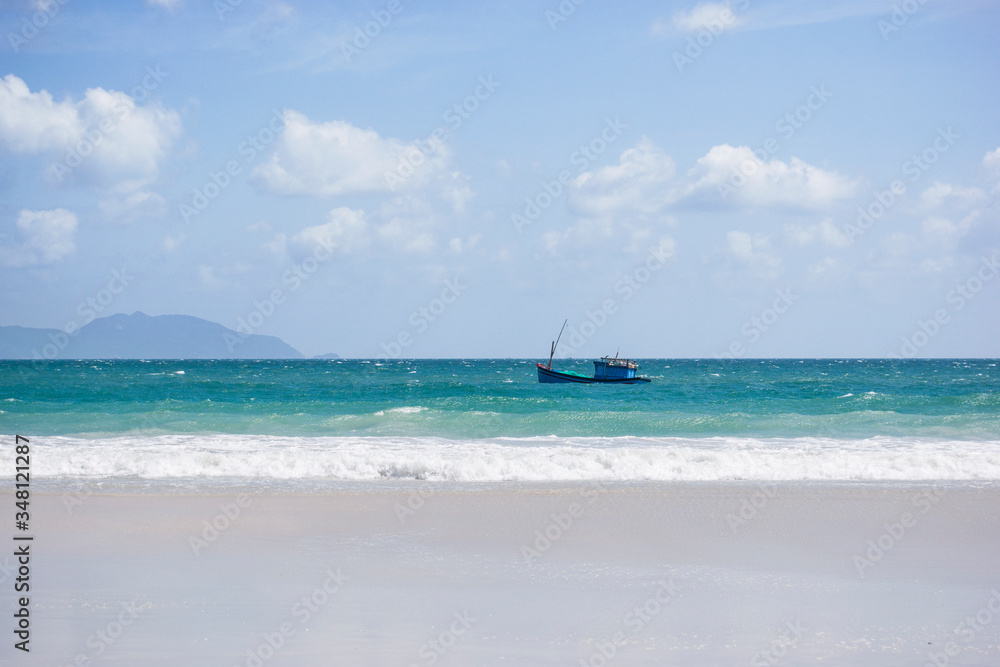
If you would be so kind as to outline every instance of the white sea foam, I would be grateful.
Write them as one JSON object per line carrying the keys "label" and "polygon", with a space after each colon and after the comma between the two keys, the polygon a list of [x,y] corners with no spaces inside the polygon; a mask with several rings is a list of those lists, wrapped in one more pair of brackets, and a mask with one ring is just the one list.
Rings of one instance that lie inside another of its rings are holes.
{"label": "white sea foam", "polygon": [[[643,480],[682,481],[769,480],[779,481],[1000,480],[1000,441],[956,441],[886,437],[852,440],[821,438],[567,438],[557,437],[456,440],[425,437],[285,437],[238,435],[165,435],[103,438],[37,437],[32,442],[32,474],[42,478],[88,477],[110,480],[200,478],[207,480],[223,478],[285,480],[373,480],[389,478],[474,482],[514,481]],[[13,448],[0,449],[0,467],[13,470]]]}

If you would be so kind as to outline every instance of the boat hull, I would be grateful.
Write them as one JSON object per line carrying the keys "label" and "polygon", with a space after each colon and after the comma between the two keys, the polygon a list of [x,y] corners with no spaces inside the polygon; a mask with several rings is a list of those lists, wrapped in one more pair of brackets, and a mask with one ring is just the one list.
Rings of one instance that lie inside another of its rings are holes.
{"label": "boat hull", "polygon": [[643,377],[621,378],[598,378],[590,377],[569,373],[565,373],[553,370],[538,362],[536,365],[539,383],[573,383],[590,384],[594,383],[605,384],[631,384],[646,383],[652,381],[648,378]]}

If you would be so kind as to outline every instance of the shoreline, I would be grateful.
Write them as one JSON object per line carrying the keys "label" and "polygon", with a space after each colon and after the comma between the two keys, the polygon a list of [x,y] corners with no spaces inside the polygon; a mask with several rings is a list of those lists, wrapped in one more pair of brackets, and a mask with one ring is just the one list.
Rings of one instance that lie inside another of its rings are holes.
{"label": "shoreline", "polygon": [[953,479],[806,480],[759,480],[755,479],[693,480],[521,480],[495,481],[422,480],[410,478],[393,478],[373,480],[313,479],[263,479],[198,477],[165,479],[109,479],[97,480],[79,477],[33,479],[33,494],[58,496],[69,495],[88,497],[92,495],[111,496],[224,497],[237,493],[260,496],[291,497],[310,497],[361,494],[375,494],[423,491],[430,493],[550,493],[583,488],[633,490],[638,491],[720,489],[735,492],[762,487],[778,487],[792,489],[823,489],[860,490],[871,489],[902,490],[938,487],[947,489],[1000,490],[1000,480],[984,479],[957,480]]}

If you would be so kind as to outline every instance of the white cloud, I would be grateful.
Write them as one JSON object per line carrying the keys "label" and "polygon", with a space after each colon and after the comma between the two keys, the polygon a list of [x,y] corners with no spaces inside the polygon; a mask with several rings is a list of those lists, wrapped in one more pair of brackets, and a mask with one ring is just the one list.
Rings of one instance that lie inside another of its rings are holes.
{"label": "white cloud", "polygon": [[[618,216],[652,218],[669,209],[687,205],[709,205],[715,207],[755,207],[781,209],[821,209],[853,195],[857,188],[857,182],[843,175],[816,167],[796,158],[787,163],[776,159],[760,163],[749,147],[734,147],[724,144],[713,147],[685,175],[678,175],[673,159],[645,137],[633,147],[623,152],[618,163],[583,173],[574,181],[569,200],[572,209],[580,216],[593,218]],[[741,168],[750,174],[741,180],[731,180]]]}
{"label": "white cloud", "polygon": [[183,5],[183,0],[145,0],[147,6],[156,7],[161,7],[170,10],[176,9]]}
{"label": "white cloud", "polygon": [[573,188],[570,194],[570,204],[579,213],[588,217],[609,216],[625,212],[653,215],[677,199],[678,194],[675,190],[676,165],[673,159],[644,136],[636,146],[625,150],[621,155],[618,163],[581,174],[573,183]]}
{"label": "white cloud", "polygon": [[714,147],[698,161],[696,166],[689,174],[691,181],[689,192],[721,200],[725,192],[726,202],[749,206],[817,209],[825,207],[838,200],[853,196],[858,186],[857,182],[843,175],[816,167],[794,157],[787,163],[777,159],[761,163],[747,146],[734,147],[726,144]]}
{"label": "white cloud", "polygon": [[246,230],[251,232],[258,233],[264,233],[272,231],[272,226],[267,222],[263,220],[251,224],[246,227]]}
{"label": "white cloud", "polygon": [[1000,146],[996,149],[989,152],[984,156],[983,161],[984,166],[1000,174]]}
{"label": "white cloud", "polygon": [[635,146],[622,152],[617,163],[580,174],[570,185],[568,200],[569,207],[578,217],[576,223],[562,232],[551,231],[542,235],[541,239],[544,249],[551,254],[558,254],[564,246],[588,247],[595,244],[614,243],[622,250],[639,254],[647,252],[652,238],[662,231],[662,227],[673,225],[674,219],[664,212],[679,196],[675,161],[644,136]]}
{"label": "white cloud", "polygon": [[415,226],[400,218],[395,218],[378,227],[377,231],[380,238],[392,246],[407,252],[416,252],[420,253],[427,252],[433,249],[435,245],[433,235],[428,231]]}
{"label": "white cloud", "polygon": [[166,236],[161,243],[161,246],[165,253],[171,253],[181,245],[187,238],[185,233],[182,232],[175,236]]}
{"label": "white cloud", "polygon": [[139,191],[121,198],[111,198],[100,201],[98,206],[104,218],[110,221],[129,223],[142,219],[162,218],[166,211],[166,202],[163,197],[155,193],[147,191]]}
{"label": "white cloud", "polygon": [[255,24],[255,28],[259,34],[265,34],[274,30],[280,27],[296,14],[295,8],[288,4],[281,2],[276,2],[268,5],[264,11],[258,16]]}
{"label": "white cloud", "polygon": [[971,216],[957,223],[942,217],[931,216],[925,219],[921,223],[921,231],[924,236],[932,237],[934,243],[949,242],[967,233],[973,224],[975,217]]}
{"label": "white cloud", "polygon": [[378,217],[382,222],[376,229],[379,239],[393,248],[404,252],[419,253],[429,252],[436,246],[435,233],[441,230],[445,222],[437,213],[434,206],[423,197],[411,195],[393,198],[383,203],[378,210]]}
{"label": "white cloud", "polygon": [[375,130],[358,128],[345,121],[314,123],[302,114],[292,110],[285,110],[284,115],[285,127],[269,159],[254,170],[255,181],[266,189],[281,194],[302,194],[318,196],[330,196],[366,192],[387,192],[393,189],[411,189],[427,184],[430,180],[443,174],[449,158],[446,145],[437,141],[405,142],[380,136]]}
{"label": "white cloud", "polygon": [[478,246],[483,237],[482,234],[475,234],[467,238],[455,237],[449,240],[448,247],[451,253],[458,255],[468,252]]}
{"label": "white cloud", "polygon": [[982,213],[978,210],[974,210],[956,221],[942,216],[929,216],[920,222],[920,235],[914,239],[914,243],[921,243],[926,250],[935,255],[940,255],[958,252],[963,238],[978,227]]}
{"label": "white cloud", "polygon": [[239,277],[250,273],[254,267],[250,264],[245,262],[237,261],[228,266],[215,267],[204,264],[198,266],[198,276],[202,287],[208,290],[216,290],[241,284]]}
{"label": "white cloud", "polygon": [[850,246],[850,241],[845,233],[833,223],[832,218],[826,218],[816,225],[806,226],[794,224],[786,225],[785,230],[786,234],[793,243],[800,246],[810,245],[817,242],[831,247],[844,248]]}
{"label": "white cloud", "polygon": [[669,21],[666,20],[661,17],[656,17],[650,27],[650,33],[655,36],[662,37],[671,34],[673,31],[673,24]]}
{"label": "white cloud", "polygon": [[68,98],[57,103],[47,91],[31,92],[25,82],[12,73],[0,80],[0,145],[15,154],[42,155],[53,161],[46,172],[51,183],[80,182],[123,191],[139,189],[157,179],[160,164],[181,132],[181,122],[178,113],[155,104],[138,107],[134,99],[125,93],[97,88],[88,89],[81,100],[75,102]]}
{"label": "white cloud", "polygon": [[[568,198],[569,208],[579,217],[573,226],[561,232],[551,231],[541,237],[545,250],[554,254],[564,245],[573,243],[586,245],[611,240],[624,242],[624,250],[640,250],[665,227],[675,223],[669,212],[685,207],[739,208],[754,207],[777,210],[822,209],[854,194],[858,184],[845,176],[810,165],[794,157],[789,163],[776,160],[760,163],[748,147],[714,146],[685,173],[679,175],[675,160],[644,136],[636,145],[622,152],[616,163],[585,172],[572,181]],[[846,244],[846,238],[828,219],[813,228],[792,228],[789,233],[804,243],[816,240],[839,248]],[[719,185],[728,184],[734,172],[749,159],[753,164],[752,173],[723,196]]]}
{"label": "white cloud", "polygon": [[216,289],[224,286],[227,282],[216,276],[216,270],[212,267],[204,264],[199,266],[198,273],[201,285],[207,289]]}
{"label": "white cloud", "polygon": [[841,281],[847,278],[851,275],[850,267],[840,260],[827,256],[822,259],[806,266],[806,275],[813,280],[822,281]]}
{"label": "white cloud", "polygon": [[[702,2],[687,12],[682,12],[671,21],[657,19],[651,28],[654,34],[674,34],[684,26],[694,30],[702,30],[700,16],[711,17],[715,11],[724,6],[729,6],[741,30],[764,30],[826,23],[851,19],[872,19],[873,26],[878,19],[891,19],[892,8],[869,0],[841,0],[837,2],[812,2],[805,0],[763,3],[752,0],[735,0],[725,3]],[[951,15],[970,11],[966,3],[946,3],[936,7],[934,12],[922,16],[922,20],[935,21],[946,19]]]}
{"label": "white cloud", "polygon": [[735,261],[744,265],[750,273],[758,277],[773,279],[779,277],[782,262],[780,258],[773,250],[768,236],[758,234],[753,236],[746,232],[734,230],[727,233],[725,252]]}
{"label": "white cloud", "polygon": [[468,184],[469,178],[458,172],[450,172],[447,179],[443,178],[441,183],[442,189],[441,196],[445,201],[449,202],[456,213],[464,213],[468,203],[474,199],[475,194]]}
{"label": "white cloud", "polygon": [[897,232],[884,250],[890,257],[902,257],[925,272],[935,273],[963,264],[963,258],[978,258],[984,252],[994,252],[1000,239],[996,222],[996,194],[1000,192],[1000,148],[985,154],[982,163],[987,172],[987,184],[993,178],[997,184],[989,191],[979,187],[936,182],[926,188],[920,195],[920,203],[925,215],[920,221],[918,231],[909,233]]}
{"label": "white cloud", "polygon": [[517,165],[513,164],[506,159],[499,159],[496,164],[496,170],[498,174],[505,178],[510,178],[516,176],[520,171]]}
{"label": "white cloud", "polygon": [[[701,2],[689,10],[674,13],[670,19],[658,18],[651,25],[650,32],[655,36],[670,36],[690,33],[712,28],[710,21],[721,21],[723,8],[728,7],[732,13],[732,23],[724,23],[724,29],[731,29],[737,26],[742,30],[765,30],[840,21],[847,19],[879,17],[888,18],[889,13],[884,6],[865,0],[844,0],[834,3],[822,3],[805,1],[760,3],[755,0],[734,0],[730,2]],[[945,5],[932,15],[924,16],[925,20],[944,18],[947,14],[965,10],[958,2],[953,6]]]}
{"label": "white cloud", "polygon": [[737,259],[748,260],[751,258],[753,250],[753,244],[751,236],[748,233],[739,231],[731,231],[727,233],[727,249],[730,254]]}
{"label": "white cloud", "polygon": [[[728,3],[703,2],[694,6],[691,10],[673,13],[672,24],[679,31],[685,33],[695,32],[708,29],[717,34],[727,29],[731,29],[740,23],[740,19],[735,15]],[[658,35],[665,31],[666,25],[659,19],[654,23],[653,30]]]}
{"label": "white cloud", "polygon": [[893,231],[881,240],[881,247],[888,256],[899,259],[903,261],[908,261],[916,252],[920,250],[920,244],[916,236],[908,234],[902,231]]}
{"label": "white cloud", "polygon": [[79,113],[75,105],[68,101],[56,103],[45,89],[37,93],[31,93],[24,81],[10,73],[0,81],[0,139],[10,151],[17,153],[37,153],[60,150],[79,138],[81,133]]}
{"label": "white cloud", "polygon": [[267,48],[297,15],[296,8],[283,2],[270,2],[255,16],[248,16],[251,8],[244,6],[237,7],[235,0],[231,3],[220,5],[216,4],[215,8],[220,17],[224,18],[231,12],[235,12],[237,8],[241,10],[239,18],[232,22],[227,22],[229,29],[223,39],[234,47],[240,49],[246,48],[248,42],[258,49]]}
{"label": "white cloud", "polygon": [[330,211],[324,224],[305,228],[291,238],[291,245],[302,254],[310,253],[318,247],[348,252],[366,245],[368,241],[368,226],[365,213],[362,209],[354,210],[345,207],[340,207]]}
{"label": "white cloud", "polygon": [[935,182],[921,193],[921,200],[924,205],[930,208],[936,208],[946,204],[951,204],[959,206],[965,206],[974,205],[986,199],[987,195],[984,191],[976,187],[969,187],[955,186],[947,183]]}
{"label": "white cloud", "polygon": [[996,181],[991,192],[996,193],[1000,192],[1000,146],[998,148],[986,154],[983,159],[982,163],[989,170],[991,177]]}
{"label": "white cloud", "polygon": [[271,240],[266,242],[261,245],[262,249],[271,254],[280,261],[284,261],[288,256],[287,251],[288,241],[287,236],[283,233],[277,233],[272,236]]}
{"label": "white cloud", "polygon": [[9,267],[19,267],[54,263],[73,253],[75,249],[74,237],[78,222],[77,216],[69,210],[61,209],[34,211],[22,209],[16,222],[20,242],[11,247],[0,247],[0,264]]}

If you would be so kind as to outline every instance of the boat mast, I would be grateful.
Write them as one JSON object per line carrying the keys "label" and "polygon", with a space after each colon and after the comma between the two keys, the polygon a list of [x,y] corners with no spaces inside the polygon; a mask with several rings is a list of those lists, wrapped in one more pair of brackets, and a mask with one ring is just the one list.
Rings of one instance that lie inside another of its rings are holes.
{"label": "boat mast", "polygon": [[547,368],[551,370],[552,358],[553,360],[555,350],[567,323],[568,323],[568,317],[564,322],[561,329],[558,337],[552,344],[550,353],[550,357]]}

